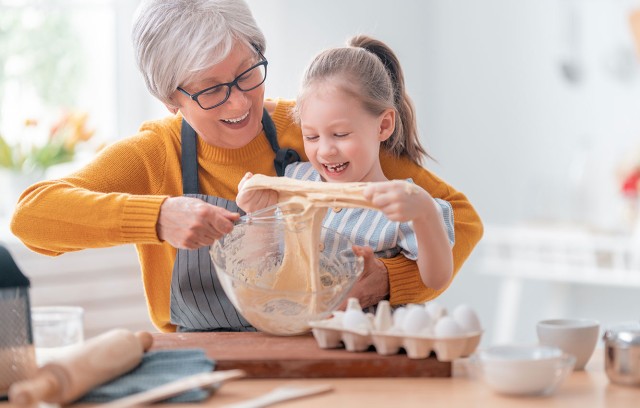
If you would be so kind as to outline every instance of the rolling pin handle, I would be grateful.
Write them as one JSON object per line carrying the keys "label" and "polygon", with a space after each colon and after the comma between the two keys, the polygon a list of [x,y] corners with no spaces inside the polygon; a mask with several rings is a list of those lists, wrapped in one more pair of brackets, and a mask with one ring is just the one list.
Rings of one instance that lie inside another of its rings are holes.
{"label": "rolling pin handle", "polygon": [[45,400],[50,396],[58,392],[60,385],[55,375],[46,371],[40,371],[35,378],[19,382],[12,385],[9,390],[9,401],[17,405],[26,406],[30,406]]}
{"label": "rolling pin handle", "polygon": [[139,331],[134,334],[140,343],[143,349],[143,351],[148,351],[153,343],[153,339],[152,335],[148,332],[144,331]]}

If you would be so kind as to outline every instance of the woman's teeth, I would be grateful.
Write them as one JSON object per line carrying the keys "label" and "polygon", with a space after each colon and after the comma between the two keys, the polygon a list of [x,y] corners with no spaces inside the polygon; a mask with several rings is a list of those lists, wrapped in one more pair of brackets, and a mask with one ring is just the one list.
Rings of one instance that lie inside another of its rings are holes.
{"label": "woman's teeth", "polygon": [[334,173],[342,171],[347,167],[348,163],[349,162],[345,162],[345,163],[336,164],[328,165],[324,165],[325,167],[330,173]]}
{"label": "woman's teeth", "polygon": [[232,119],[222,119],[222,121],[228,123],[233,124],[241,122],[243,120],[248,117],[249,112],[246,112],[245,114],[240,117]]}

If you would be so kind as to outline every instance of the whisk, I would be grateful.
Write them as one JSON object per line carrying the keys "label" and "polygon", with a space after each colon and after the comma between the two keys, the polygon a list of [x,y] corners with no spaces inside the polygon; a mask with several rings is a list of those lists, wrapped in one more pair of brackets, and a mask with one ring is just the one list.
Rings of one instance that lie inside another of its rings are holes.
{"label": "whisk", "polygon": [[306,216],[312,204],[307,201],[297,200],[295,196],[292,199],[249,213],[239,218],[236,224],[268,224],[280,220],[286,221],[287,226],[297,231],[304,229],[307,225],[309,220]]}

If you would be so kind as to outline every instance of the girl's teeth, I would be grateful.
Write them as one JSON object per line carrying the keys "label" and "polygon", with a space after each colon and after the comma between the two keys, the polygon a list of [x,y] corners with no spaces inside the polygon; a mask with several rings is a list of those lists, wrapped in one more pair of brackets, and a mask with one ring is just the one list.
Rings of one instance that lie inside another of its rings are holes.
{"label": "girl's teeth", "polygon": [[245,119],[248,116],[249,112],[247,112],[242,116],[238,118],[232,119],[223,119],[222,121],[233,124],[238,123]]}
{"label": "girl's teeth", "polygon": [[345,169],[348,163],[347,161],[347,163],[343,163],[334,165],[325,165],[325,166],[329,172],[337,172],[341,171]]}

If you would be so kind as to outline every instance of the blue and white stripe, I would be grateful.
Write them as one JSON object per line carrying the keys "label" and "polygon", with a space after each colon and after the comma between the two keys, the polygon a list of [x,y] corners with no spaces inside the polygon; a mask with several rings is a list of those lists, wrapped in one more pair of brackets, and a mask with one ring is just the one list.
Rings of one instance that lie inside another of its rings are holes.
{"label": "blue and white stripe", "polygon": [[[401,253],[410,260],[417,260],[418,248],[416,237],[413,228],[412,222],[406,222],[402,223],[390,221],[381,211],[357,208],[345,208],[338,212],[329,210],[323,221],[323,226],[333,230],[349,238],[351,242],[359,246],[367,246],[372,248],[377,257],[386,258],[391,258]],[[286,167],[285,176],[301,180],[322,181],[319,174],[309,162],[297,162]],[[451,206],[446,200],[434,199],[437,208],[442,215],[451,246],[455,243],[453,212]],[[325,248],[331,248],[338,243],[331,234],[323,234],[322,238]]]}

